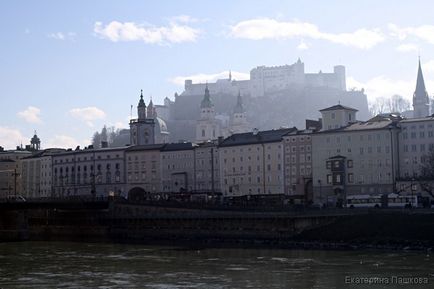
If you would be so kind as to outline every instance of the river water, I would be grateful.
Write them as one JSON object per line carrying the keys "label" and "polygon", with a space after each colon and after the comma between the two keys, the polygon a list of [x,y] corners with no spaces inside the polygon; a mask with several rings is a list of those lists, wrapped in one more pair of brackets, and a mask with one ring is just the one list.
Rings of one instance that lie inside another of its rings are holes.
{"label": "river water", "polygon": [[0,288],[162,288],[388,288],[434,288],[434,256],[427,252],[332,251],[259,249],[230,249],[226,248],[190,249],[172,247],[137,245],[53,242],[23,242],[19,243],[0,243]]}

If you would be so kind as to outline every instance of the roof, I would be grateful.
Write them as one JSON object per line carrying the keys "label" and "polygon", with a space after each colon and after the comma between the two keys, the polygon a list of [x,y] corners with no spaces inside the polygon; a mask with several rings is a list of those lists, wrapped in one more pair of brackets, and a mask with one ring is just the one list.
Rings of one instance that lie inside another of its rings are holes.
{"label": "roof", "polygon": [[50,149],[45,149],[41,151],[39,151],[30,156],[23,158],[24,159],[29,159],[42,157],[47,156],[51,156],[57,154],[63,153],[67,151],[65,149],[57,148],[48,148]]}
{"label": "roof", "polygon": [[66,155],[83,153],[97,153],[113,151],[120,151],[125,150],[131,146],[125,146],[123,147],[114,147],[104,148],[92,149],[92,148],[76,150],[67,150],[67,151],[55,154],[56,156],[59,155]]}
{"label": "roof", "polygon": [[162,147],[161,151],[170,151],[187,150],[191,150],[195,148],[196,146],[196,145],[190,142],[186,142],[184,143],[169,143]]}
{"label": "roof", "polygon": [[164,144],[151,144],[147,145],[140,145],[132,146],[126,149],[127,152],[134,151],[154,150],[160,150],[166,145]]}
{"label": "roof", "polygon": [[250,132],[248,133],[244,133],[234,134],[224,140],[219,146],[220,147],[234,146],[261,143],[276,142],[281,141],[282,137],[287,134],[297,130],[295,127],[291,128],[280,129],[274,130],[260,131],[257,133]]}
{"label": "roof", "polygon": [[392,120],[382,120],[380,121],[369,121],[361,122],[361,121],[350,124],[346,126],[335,129],[323,130],[324,131],[315,132],[314,135],[317,134],[331,133],[342,132],[350,132],[359,131],[376,130],[387,129],[396,127],[397,122]]}
{"label": "roof", "polygon": [[335,105],[318,111],[321,111],[319,112],[325,111],[342,110],[348,110],[357,111],[359,110],[350,107],[344,106],[340,104],[337,104],[339,105]]}
{"label": "roof", "polygon": [[417,122],[430,121],[434,121],[434,113],[433,115],[425,117],[419,118],[411,118],[402,120],[401,123],[408,123]]}

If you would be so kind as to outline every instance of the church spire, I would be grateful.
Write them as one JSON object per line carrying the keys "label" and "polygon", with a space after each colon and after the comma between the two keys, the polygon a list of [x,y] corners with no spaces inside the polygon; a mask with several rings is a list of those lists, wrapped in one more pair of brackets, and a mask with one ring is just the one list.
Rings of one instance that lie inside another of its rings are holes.
{"label": "church spire", "polygon": [[141,93],[139,102],[138,107],[144,106],[146,107],[143,97],[143,91],[141,88]]}
{"label": "church spire", "polygon": [[244,108],[243,107],[241,95],[240,90],[237,97],[237,102],[234,109],[234,113],[242,113],[244,112]]}
{"label": "church spire", "polygon": [[206,108],[214,106],[211,100],[209,91],[208,87],[208,83],[206,83],[206,85],[204,97],[201,103],[201,108]]}
{"label": "church spire", "polygon": [[146,105],[143,98],[143,90],[141,90],[141,93],[139,102],[137,108],[138,115],[138,119],[142,120],[146,119]]}
{"label": "church spire", "polygon": [[424,117],[429,115],[429,99],[427,91],[425,86],[424,79],[421,67],[420,57],[419,56],[418,71],[417,78],[416,87],[415,91],[413,95],[413,99],[414,117]]}

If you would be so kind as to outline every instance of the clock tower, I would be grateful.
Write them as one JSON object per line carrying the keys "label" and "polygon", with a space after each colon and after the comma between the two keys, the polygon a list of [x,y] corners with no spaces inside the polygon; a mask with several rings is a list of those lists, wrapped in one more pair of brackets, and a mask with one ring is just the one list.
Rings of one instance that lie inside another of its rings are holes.
{"label": "clock tower", "polygon": [[145,103],[143,99],[143,91],[142,89],[139,102],[137,107],[137,111],[138,119],[130,119],[130,145],[136,145],[155,144],[155,120],[151,117],[147,119],[146,111],[146,107]]}

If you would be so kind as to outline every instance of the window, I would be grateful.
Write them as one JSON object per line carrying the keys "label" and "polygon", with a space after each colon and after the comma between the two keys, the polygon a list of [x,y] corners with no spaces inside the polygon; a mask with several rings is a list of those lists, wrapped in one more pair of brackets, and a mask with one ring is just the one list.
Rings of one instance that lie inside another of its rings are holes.
{"label": "window", "polygon": [[331,161],[327,161],[326,163],[326,167],[327,169],[331,169]]}
{"label": "window", "polygon": [[354,182],[354,178],[353,173],[349,173],[348,176],[348,183],[353,183]]}
{"label": "window", "polygon": [[348,160],[347,162],[347,166],[348,168],[352,168],[353,166],[353,160]]}
{"label": "window", "polygon": [[329,174],[327,176],[327,183],[330,184],[332,183],[332,176],[333,175]]}
{"label": "window", "polygon": [[417,147],[414,143],[411,147],[411,151],[414,152],[418,151],[417,150]]}

